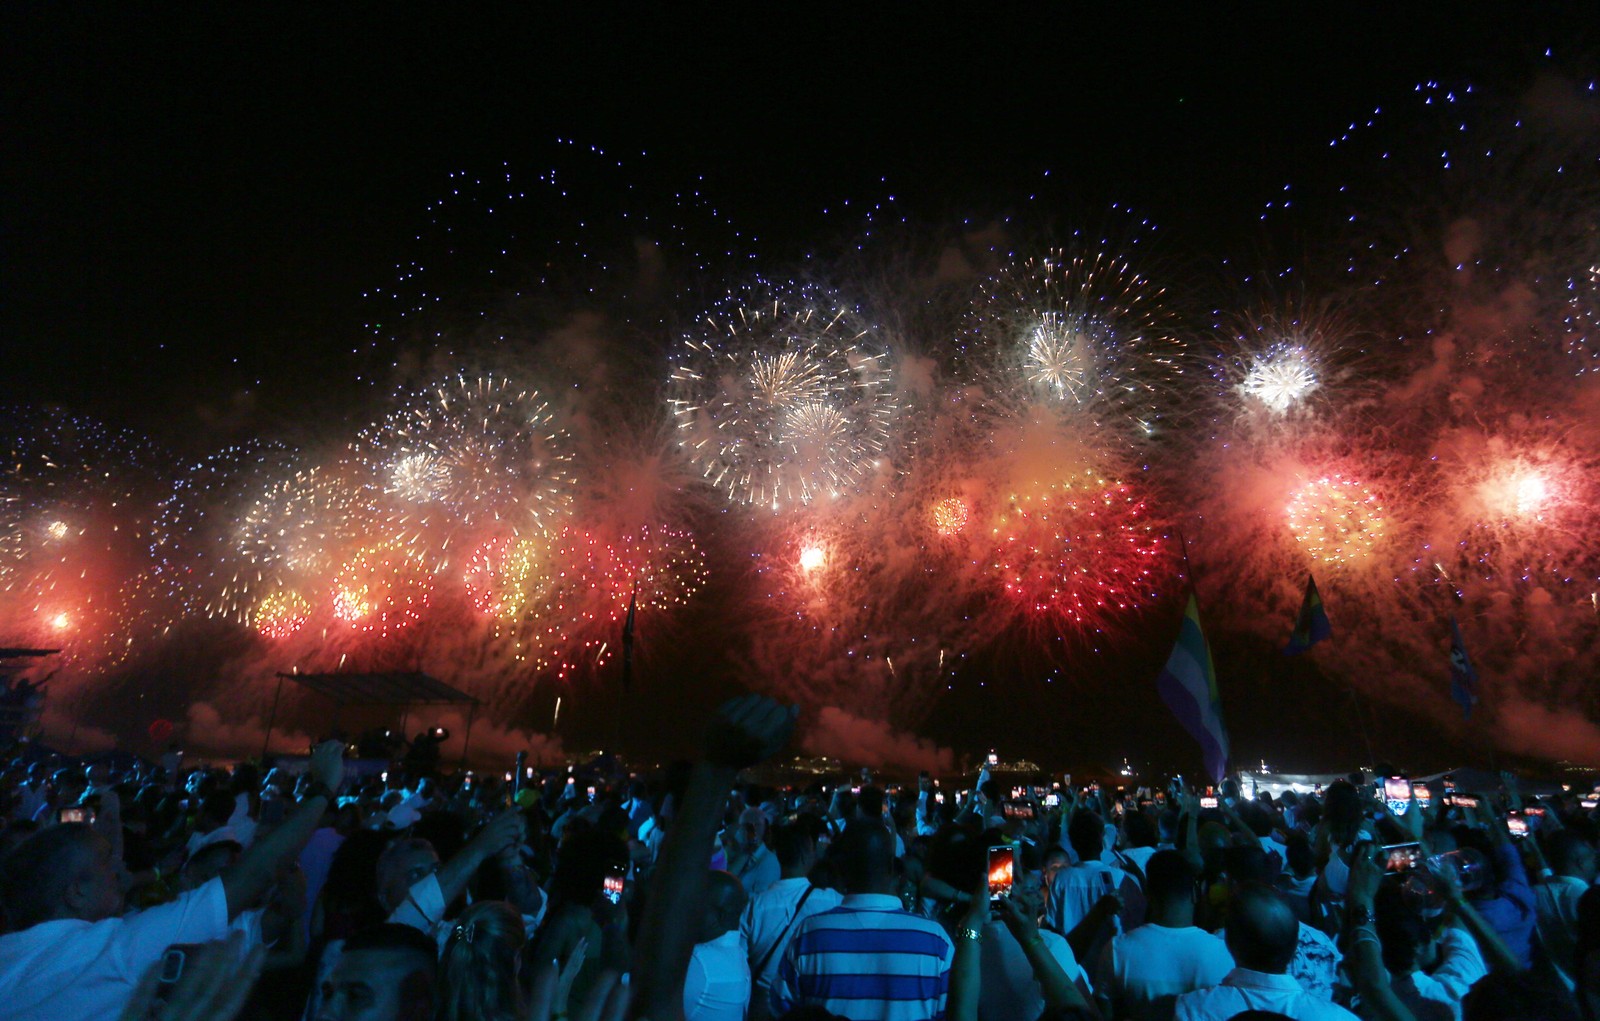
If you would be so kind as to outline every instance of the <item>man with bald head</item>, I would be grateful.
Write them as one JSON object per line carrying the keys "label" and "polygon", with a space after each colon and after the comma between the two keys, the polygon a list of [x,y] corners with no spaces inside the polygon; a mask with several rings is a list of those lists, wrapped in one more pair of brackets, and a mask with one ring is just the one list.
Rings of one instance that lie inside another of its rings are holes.
{"label": "man with bald head", "polygon": [[750,968],[741,942],[739,927],[748,896],[740,880],[724,870],[710,873],[694,949],[684,983],[684,1011],[687,1021],[743,1021],[751,994]]}
{"label": "man with bald head", "polygon": [[1229,908],[1226,943],[1236,965],[1217,987],[1186,993],[1177,999],[1174,1021],[1225,1021],[1245,1011],[1268,1011],[1299,1021],[1355,1021],[1355,1014],[1308,993],[1288,973],[1298,947],[1299,923],[1288,903],[1276,890],[1261,884],[1248,884],[1235,891]]}
{"label": "man with bald head", "polygon": [[[939,924],[903,910],[898,894],[894,836],[880,821],[859,820],[852,822],[832,848],[832,858],[846,891],[840,906],[805,919],[797,927],[771,989],[771,1014],[780,1017],[796,1006],[817,1008],[858,1021],[925,1021],[944,1017],[955,946]],[[962,938],[981,940],[982,933],[963,931]]]}

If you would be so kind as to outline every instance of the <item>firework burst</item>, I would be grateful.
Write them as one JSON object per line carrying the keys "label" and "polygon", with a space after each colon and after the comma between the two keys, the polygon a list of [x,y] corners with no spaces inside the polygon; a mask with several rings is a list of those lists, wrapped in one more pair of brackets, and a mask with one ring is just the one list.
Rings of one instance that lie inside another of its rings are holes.
{"label": "firework burst", "polygon": [[1141,442],[1155,433],[1183,371],[1184,347],[1173,318],[1162,306],[1163,292],[1121,259],[1102,254],[1089,255],[1058,251],[1013,265],[988,281],[982,297],[969,316],[966,331],[968,354],[977,346],[996,355],[1002,374],[1015,374],[1040,398],[1089,423],[1121,429],[1128,441]]}
{"label": "firework burst", "polygon": [[390,499],[398,528],[443,566],[458,535],[481,529],[506,530],[515,535],[549,526],[569,508],[573,489],[571,440],[543,396],[502,376],[459,374],[412,398],[357,443],[357,453],[369,464],[379,486]]}
{"label": "firework burst", "polygon": [[875,333],[854,311],[816,288],[793,287],[775,296],[757,298],[753,293],[731,300],[703,318],[700,328],[686,336],[671,371],[669,403],[678,428],[680,446],[710,484],[736,502],[776,510],[857,493],[875,471],[897,411],[886,349]]}
{"label": "firework burst", "polygon": [[433,589],[432,574],[411,545],[391,540],[361,549],[339,569],[331,589],[331,610],[334,618],[358,631],[379,639],[388,637],[417,623],[430,602]]}
{"label": "firework burst", "polygon": [[1391,529],[1386,514],[1376,495],[1363,482],[1339,473],[1333,473],[1304,483],[1291,494],[1286,510],[1287,526],[1305,552],[1316,561],[1335,567],[1345,567],[1369,562],[1376,548]]}
{"label": "firework burst", "polygon": [[1145,502],[1126,485],[1088,471],[1065,480],[1036,495],[1013,495],[1005,504],[992,531],[991,566],[1006,594],[1023,612],[1082,629],[1102,631],[1114,615],[1158,598],[1154,589],[1166,566],[1167,547],[1158,529],[1150,521]]}
{"label": "firework burst", "polygon": [[494,635],[509,646],[514,660],[565,680],[581,669],[598,669],[616,652],[616,628],[634,597],[641,611],[666,611],[687,601],[704,585],[707,574],[703,555],[689,533],[671,528],[644,528],[611,538],[591,530],[568,526],[551,536],[547,545],[522,541],[504,545],[493,543],[480,550],[483,582],[472,582],[475,602],[495,619]]}

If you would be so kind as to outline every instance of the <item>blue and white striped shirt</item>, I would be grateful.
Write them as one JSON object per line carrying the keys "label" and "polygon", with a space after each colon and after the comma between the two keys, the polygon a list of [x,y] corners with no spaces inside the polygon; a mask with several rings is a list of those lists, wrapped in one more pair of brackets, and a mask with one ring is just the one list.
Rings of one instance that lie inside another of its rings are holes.
{"label": "blue and white striped shirt", "polygon": [[846,895],[839,907],[809,917],[799,924],[770,990],[772,1014],[778,1018],[796,1005],[815,1006],[856,1021],[943,1021],[955,946],[939,924],[904,911],[898,898],[891,895]]}

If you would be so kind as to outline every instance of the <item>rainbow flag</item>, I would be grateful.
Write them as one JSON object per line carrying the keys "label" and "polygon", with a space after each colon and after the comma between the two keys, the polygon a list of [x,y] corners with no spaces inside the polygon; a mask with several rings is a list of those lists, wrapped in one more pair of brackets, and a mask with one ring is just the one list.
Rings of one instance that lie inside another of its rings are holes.
{"label": "rainbow flag", "polygon": [[1177,639],[1169,659],[1158,680],[1158,689],[1164,701],[1187,731],[1200,744],[1208,775],[1218,784],[1225,778],[1230,742],[1223,723],[1213,662],[1199,619],[1196,597],[1191,593]]}

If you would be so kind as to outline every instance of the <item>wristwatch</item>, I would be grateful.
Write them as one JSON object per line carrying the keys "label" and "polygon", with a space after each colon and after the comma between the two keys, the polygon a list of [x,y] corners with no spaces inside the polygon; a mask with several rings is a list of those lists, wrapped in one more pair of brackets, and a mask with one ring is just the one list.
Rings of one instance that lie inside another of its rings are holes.
{"label": "wristwatch", "polygon": [[982,932],[967,926],[961,926],[958,931],[958,937],[965,940],[969,940],[975,943],[981,943],[983,940]]}
{"label": "wristwatch", "polygon": [[1365,905],[1351,905],[1348,910],[1348,921],[1354,926],[1365,926],[1373,924],[1374,919],[1372,907]]}

